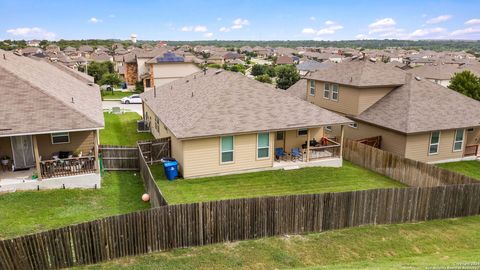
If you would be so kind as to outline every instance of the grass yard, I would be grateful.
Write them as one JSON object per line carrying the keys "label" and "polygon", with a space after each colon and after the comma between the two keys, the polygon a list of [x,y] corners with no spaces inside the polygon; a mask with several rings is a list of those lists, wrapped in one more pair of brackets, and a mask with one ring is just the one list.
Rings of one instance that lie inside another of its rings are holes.
{"label": "grass yard", "polygon": [[123,114],[116,114],[104,113],[105,124],[105,128],[102,130],[100,130],[100,143],[110,145],[119,145],[134,146],[138,140],[143,140],[154,139],[150,132],[140,133],[137,132],[137,120],[141,120],[141,116],[134,112],[128,112]]}
{"label": "grass yard", "polygon": [[[298,236],[284,236],[191,248],[173,250],[168,252],[160,252],[141,256],[124,258],[102,264],[85,267],[89,269],[248,269],[433,269],[437,267],[458,266],[462,262],[479,262],[480,254],[480,216],[474,216],[460,219],[440,220],[411,224],[369,226]],[[462,269],[478,269],[478,263],[475,267]]]}
{"label": "grass yard", "polygon": [[113,91],[103,91],[102,94],[102,100],[115,100],[120,99],[124,97],[130,96],[134,94],[135,94],[135,92],[131,92]]}
{"label": "grass yard", "polygon": [[152,173],[169,204],[175,204],[238,198],[268,196],[298,194],[306,194],[360,190],[379,188],[401,187],[405,185],[377,173],[364,169],[344,160],[343,168],[312,167],[293,170],[276,170],[232,175],[192,179],[180,179],[173,181],[166,181],[162,165],[155,165],[151,167]]}
{"label": "grass yard", "polygon": [[480,180],[480,161],[474,160],[470,161],[466,161],[454,162],[438,164],[436,165],[442,168],[462,174],[476,179]]}
{"label": "grass yard", "polygon": [[108,216],[126,213],[149,208],[149,204],[142,201],[141,196],[144,192],[143,183],[139,175],[132,172],[110,172],[105,174],[102,183],[103,187],[97,190],[91,189],[78,189],[31,191],[12,193],[0,195],[0,238],[8,238],[55,228]]}

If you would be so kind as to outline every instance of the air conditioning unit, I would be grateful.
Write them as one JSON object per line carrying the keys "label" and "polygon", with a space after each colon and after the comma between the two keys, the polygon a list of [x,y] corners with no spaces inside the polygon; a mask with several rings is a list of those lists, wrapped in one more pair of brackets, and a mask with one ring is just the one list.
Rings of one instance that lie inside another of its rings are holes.
{"label": "air conditioning unit", "polygon": [[150,130],[149,123],[147,121],[143,120],[138,120],[137,123],[137,132],[149,132]]}

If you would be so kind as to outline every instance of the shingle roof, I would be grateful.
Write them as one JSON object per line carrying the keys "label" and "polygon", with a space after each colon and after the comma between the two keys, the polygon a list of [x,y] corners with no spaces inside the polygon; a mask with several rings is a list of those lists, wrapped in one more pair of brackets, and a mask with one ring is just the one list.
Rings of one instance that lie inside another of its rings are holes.
{"label": "shingle roof", "polygon": [[335,64],[330,67],[319,70],[309,75],[308,77],[317,80],[359,87],[370,87],[374,86],[378,87],[383,86],[398,86],[405,83],[405,72],[397,68],[381,63],[373,63],[369,61],[358,60],[354,61],[349,61]]}
{"label": "shingle roof", "polygon": [[469,127],[480,126],[480,102],[427,80],[414,77],[412,74],[407,74],[406,84],[393,90],[383,98],[355,118],[359,120],[398,131],[404,133],[413,133]]}
{"label": "shingle roof", "polygon": [[103,128],[104,124],[100,93],[97,85],[91,86],[48,62],[15,55],[13,53],[0,50],[0,54],[5,54],[6,59],[0,58],[0,92],[4,100],[9,101],[0,107],[0,136],[70,130]]}
{"label": "shingle roof", "polygon": [[450,80],[456,72],[457,73],[467,70],[472,72],[477,75],[480,75],[480,64],[468,65],[470,64],[461,65],[460,67],[454,64],[440,64],[436,65],[425,65],[418,67],[416,67],[408,71],[418,76],[423,77],[429,79]]}
{"label": "shingle roof", "polygon": [[287,89],[285,90],[279,89],[280,91],[284,91],[288,94],[299,98],[303,100],[305,100],[307,99],[306,95],[307,91],[307,80],[305,79],[300,79],[299,81]]}
{"label": "shingle roof", "polygon": [[321,62],[323,63],[313,60],[307,60],[302,62],[296,66],[298,70],[307,71],[316,71],[320,69],[331,67],[333,64],[334,63],[326,62]]}
{"label": "shingle roof", "polygon": [[208,70],[206,76],[202,71],[158,87],[154,90],[148,91],[141,95],[144,101],[157,115],[160,119],[177,138],[181,139],[263,131],[284,130],[327,125],[350,123],[349,119],[279,91],[270,86],[246,77],[238,73],[216,70]]}

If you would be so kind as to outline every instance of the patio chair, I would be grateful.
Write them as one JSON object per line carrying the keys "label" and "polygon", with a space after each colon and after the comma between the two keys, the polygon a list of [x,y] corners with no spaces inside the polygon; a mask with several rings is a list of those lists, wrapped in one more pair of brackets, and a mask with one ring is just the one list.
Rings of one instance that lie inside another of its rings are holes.
{"label": "patio chair", "polygon": [[302,152],[300,149],[301,148],[293,148],[292,147],[291,152],[292,161],[296,161],[299,160],[303,161],[303,157]]}
{"label": "patio chair", "polygon": [[114,114],[122,114],[122,111],[120,107],[112,107],[111,113]]}
{"label": "patio chair", "polygon": [[275,148],[275,156],[276,160],[281,160],[281,159],[285,160],[286,158],[286,153],[283,148]]}

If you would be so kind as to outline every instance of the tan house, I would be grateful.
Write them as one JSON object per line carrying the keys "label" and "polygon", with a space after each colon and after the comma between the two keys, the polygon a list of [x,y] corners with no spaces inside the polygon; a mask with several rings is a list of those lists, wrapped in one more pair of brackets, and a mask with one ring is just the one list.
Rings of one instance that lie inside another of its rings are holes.
{"label": "tan house", "polygon": [[104,127],[100,93],[98,86],[79,76],[75,77],[69,72],[49,62],[31,59],[0,50],[3,56],[0,60],[0,92],[5,102],[0,107],[0,146],[0,192],[27,189],[73,187],[82,187],[89,188],[100,187],[100,178],[98,162],[98,130]]}
{"label": "tan house", "polygon": [[194,62],[194,58],[187,58],[183,56],[178,55],[173,52],[166,52],[147,61],[146,64],[148,67],[148,73],[143,80],[145,89],[152,88],[156,86],[158,87],[180,78],[184,77],[197,72],[200,71],[199,66]]}
{"label": "tan house", "polygon": [[212,69],[199,72],[160,86],[143,94],[144,118],[149,125],[152,133],[157,138],[171,137],[172,156],[178,160],[181,173],[185,178],[263,170],[310,166],[342,166],[340,136],[327,138],[324,133],[325,126],[337,126],[342,131],[344,125],[351,123],[349,119],[279,91],[270,86],[248,78],[238,73]]}
{"label": "tan house", "polygon": [[[306,100],[323,108],[340,113],[355,121],[345,129],[345,137],[365,142],[389,151],[412,159],[431,163],[455,161],[476,158],[480,141],[480,103],[477,101],[427,80],[382,63],[374,63],[361,60],[337,64],[331,67],[317,71],[307,77],[306,92]],[[329,134],[339,134],[339,130],[334,127],[328,127]]]}

